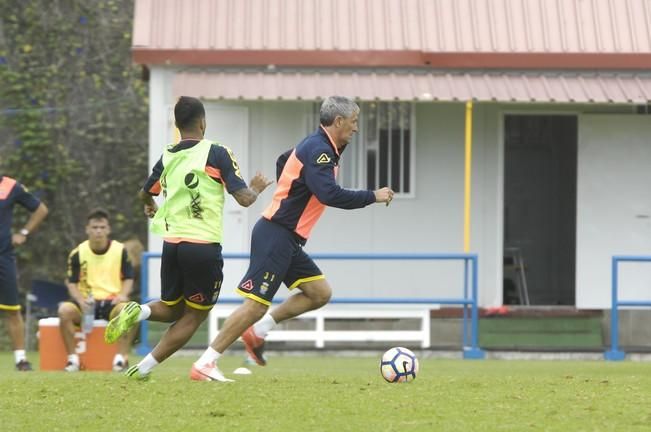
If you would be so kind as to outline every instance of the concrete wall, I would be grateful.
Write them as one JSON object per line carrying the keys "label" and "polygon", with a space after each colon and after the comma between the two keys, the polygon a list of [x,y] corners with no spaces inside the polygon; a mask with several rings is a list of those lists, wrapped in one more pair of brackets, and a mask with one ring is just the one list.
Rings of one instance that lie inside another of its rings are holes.
{"label": "concrete wall", "polygon": [[[651,313],[647,310],[620,310],[619,315],[619,348],[630,351],[637,351],[641,350],[648,351],[651,347]],[[604,311],[602,324],[604,345],[609,348],[611,344],[611,316],[610,311]]]}

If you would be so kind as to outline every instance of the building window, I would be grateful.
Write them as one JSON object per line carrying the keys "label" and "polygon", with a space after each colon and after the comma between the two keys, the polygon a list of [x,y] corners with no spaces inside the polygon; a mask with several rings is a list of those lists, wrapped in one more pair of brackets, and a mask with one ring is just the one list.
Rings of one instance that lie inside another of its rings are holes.
{"label": "building window", "polygon": [[366,186],[369,190],[389,185],[396,193],[403,193],[407,194],[411,192],[411,136],[412,110],[411,104],[402,102],[373,102],[363,104],[361,122],[362,128],[361,141],[365,150]]}
{"label": "building window", "polygon": [[[359,130],[345,150],[342,157],[337,181],[343,187],[350,188],[377,189],[384,186],[389,186],[398,194],[408,195],[413,194],[413,113],[412,103],[400,102],[368,102],[360,104]],[[308,122],[308,130],[313,131],[318,123],[319,102],[310,108],[308,115],[313,115],[314,123]]]}

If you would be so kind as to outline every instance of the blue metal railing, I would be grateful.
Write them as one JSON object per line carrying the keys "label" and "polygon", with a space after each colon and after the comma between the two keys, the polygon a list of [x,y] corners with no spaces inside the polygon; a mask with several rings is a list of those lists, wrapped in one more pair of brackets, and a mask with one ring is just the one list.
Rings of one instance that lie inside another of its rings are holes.
{"label": "blue metal railing", "polygon": [[[464,261],[463,298],[332,298],[329,303],[338,304],[438,304],[459,305],[463,306],[463,357],[467,359],[483,359],[486,353],[478,347],[478,256],[474,254],[442,254],[422,253],[400,254],[381,253],[377,254],[359,253],[311,253],[311,257],[316,260],[429,260]],[[148,287],[149,277],[149,260],[162,257],[159,252],[144,252],[142,256],[141,275],[141,302],[156,300],[149,297]],[[142,355],[151,351],[148,342],[148,322],[144,320],[141,324],[141,341],[137,348],[137,352]],[[249,259],[249,253],[223,253],[223,259]],[[241,299],[220,299],[217,303],[242,303]],[[281,303],[284,299],[274,299],[273,304]],[[468,319],[470,319],[470,333],[468,336]],[[469,288],[469,272],[472,278]],[[468,308],[470,308],[470,317],[468,317]]]}
{"label": "blue metal railing", "polygon": [[611,285],[612,289],[611,298],[611,344],[610,349],[605,352],[604,356],[606,360],[615,361],[620,361],[625,359],[625,352],[619,350],[619,317],[618,308],[622,306],[635,307],[647,307],[651,306],[651,300],[636,301],[634,300],[619,300],[618,295],[618,270],[620,262],[651,262],[651,256],[616,255],[612,257],[612,278]]}

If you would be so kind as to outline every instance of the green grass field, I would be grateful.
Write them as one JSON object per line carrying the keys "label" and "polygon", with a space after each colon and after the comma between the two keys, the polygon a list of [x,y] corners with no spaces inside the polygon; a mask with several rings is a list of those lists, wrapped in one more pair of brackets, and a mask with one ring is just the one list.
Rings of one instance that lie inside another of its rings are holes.
{"label": "green grass field", "polygon": [[376,356],[345,357],[291,356],[272,356],[268,367],[253,367],[254,375],[237,377],[229,373],[241,363],[242,357],[227,356],[222,363],[223,371],[238,381],[230,384],[192,382],[187,378],[190,365],[196,356],[175,357],[157,368],[150,382],[133,382],[116,373],[84,372],[73,374],[58,372],[17,373],[13,371],[10,353],[0,354],[0,429],[6,431],[379,431],[651,431],[651,364],[632,362],[617,363],[568,361],[477,361],[421,359],[421,373],[412,384],[387,384],[379,375]]}

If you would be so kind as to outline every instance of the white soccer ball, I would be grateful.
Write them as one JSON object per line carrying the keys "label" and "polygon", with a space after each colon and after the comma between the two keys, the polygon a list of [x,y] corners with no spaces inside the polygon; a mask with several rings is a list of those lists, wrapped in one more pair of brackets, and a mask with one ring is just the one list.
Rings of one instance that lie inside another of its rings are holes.
{"label": "white soccer ball", "polygon": [[403,347],[394,347],[385,352],[382,357],[380,364],[380,370],[383,377],[388,383],[396,383],[409,382],[414,380],[419,372],[419,363],[417,358],[412,351]]}

